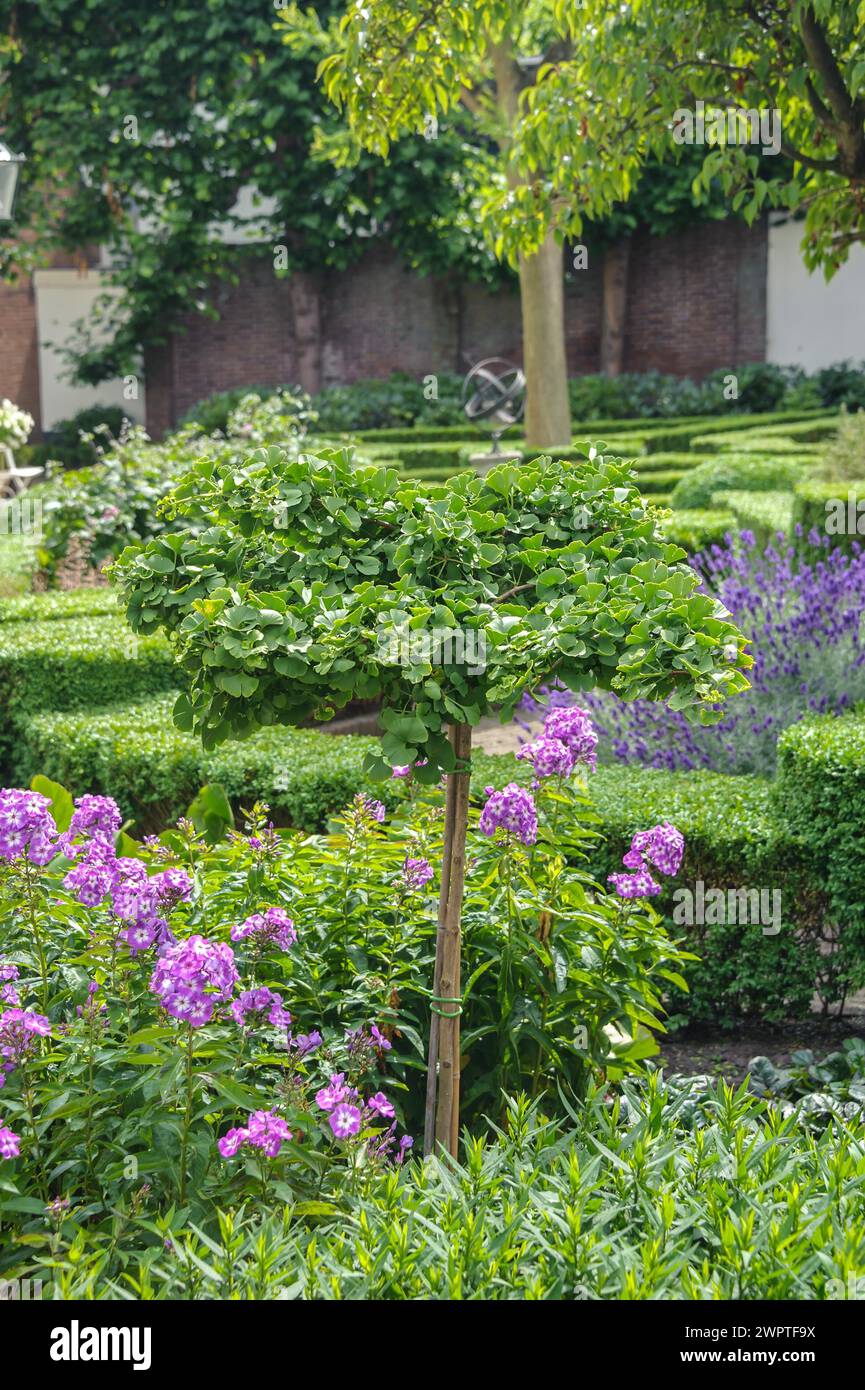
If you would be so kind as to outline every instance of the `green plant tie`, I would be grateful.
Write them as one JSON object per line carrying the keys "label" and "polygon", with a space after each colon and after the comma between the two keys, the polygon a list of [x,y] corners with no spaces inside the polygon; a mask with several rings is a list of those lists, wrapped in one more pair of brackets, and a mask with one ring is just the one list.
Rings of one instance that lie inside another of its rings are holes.
{"label": "green plant tie", "polygon": [[[431,1011],[445,1018],[454,1018],[459,1017],[462,1012],[461,1001],[461,997],[446,997],[431,995]],[[452,1013],[435,1006],[439,1004],[454,1004],[458,1007]]]}

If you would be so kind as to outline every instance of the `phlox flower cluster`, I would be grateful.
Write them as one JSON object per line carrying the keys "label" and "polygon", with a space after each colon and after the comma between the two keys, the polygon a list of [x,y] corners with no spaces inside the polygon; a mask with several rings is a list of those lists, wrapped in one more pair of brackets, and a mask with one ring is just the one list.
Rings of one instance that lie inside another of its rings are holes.
{"label": "phlox flower cluster", "polygon": [[47,1017],[32,1010],[13,1007],[4,1011],[0,1018],[0,1067],[0,1088],[5,1084],[5,1075],[12,1071],[17,1065],[35,1052],[39,1038],[50,1034],[51,1025]]}
{"label": "phlox flower cluster", "polygon": [[572,755],[574,765],[583,764],[593,771],[596,769],[598,735],[593,725],[590,713],[575,704],[568,707],[551,709],[544,720],[544,734],[546,738],[560,740]]}
{"label": "phlox flower cluster", "polygon": [[11,963],[0,962],[0,1003],[12,1005],[20,1004],[20,998],[14,982],[19,978],[19,967]]}
{"label": "phlox flower cluster", "polygon": [[7,1159],[18,1157],[20,1153],[20,1137],[9,1128],[5,1126],[0,1126],[0,1158]]}
{"label": "phlox flower cluster", "polygon": [[56,826],[53,819],[48,798],[38,792],[12,788],[0,790],[0,857],[9,861],[24,859],[35,865],[44,866],[58,853]]}
{"label": "phlox flower cluster", "polygon": [[244,991],[231,1003],[230,1013],[239,1027],[247,1027],[265,1021],[275,1028],[288,1029],[291,1024],[291,1015],[283,1006],[280,994],[264,986]]}
{"label": "phlox flower cluster", "polygon": [[242,924],[233,926],[231,930],[231,937],[235,942],[247,939],[262,947],[272,944],[283,950],[289,950],[297,941],[297,934],[292,920],[282,908],[270,907],[263,913],[256,913],[247,918]]}
{"label": "phlox flower cluster", "polygon": [[250,1115],[248,1123],[245,1127],[232,1128],[217,1142],[221,1157],[228,1159],[236,1156],[240,1149],[245,1146],[263,1151],[269,1157],[276,1157],[279,1153],[283,1143],[291,1140],[293,1136],[286,1122],[274,1111],[259,1110]]}
{"label": "phlox flower cluster", "polygon": [[[316,1104],[327,1114],[331,1131],[337,1139],[346,1140],[358,1135],[365,1123],[374,1123],[382,1119],[395,1120],[395,1110],[388,1098],[380,1090],[363,1102],[357,1089],[347,1084],[344,1073],[333,1073],[328,1084],[316,1093]],[[412,1142],[407,1135],[400,1151],[402,1155]]]}
{"label": "phlox flower cluster", "polygon": [[493,836],[498,828],[513,835],[525,845],[532,845],[537,839],[538,824],[537,811],[531,793],[512,781],[500,792],[491,787],[486,788],[487,801],[480,815],[479,829],[484,835]]}
{"label": "phlox flower cluster", "polygon": [[362,1026],[346,1032],[345,1039],[349,1054],[354,1057],[368,1053],[376,1052],[383,1053],[391,1050],[391,1043],[382,1033],[376,1024],[371,1023],[368,1030]]}
{"label": "phlox flower cluster", "polygon": [[157,995],[163,1008],[173,1017],[194,1027],[201,1027],[211,1019],[216,1004],[230,999],[238,980],[233,951],[226,943],[216,943],[194,934],[188,940],[165,947],[158,958],[150,983],[150,990]]}
{"label": "phlox flower cluster", "polygon": [[413,858],[406,856],[403,865],[403,876],[406,887],[411,892],[420,891],[433,877],[434,871],[426,858]]}
{"label": "phlox flower cluster", "polygon": [[672,876],[679,872],[684,850],[684,838],[681,832],[668,821],[634,835],[630,847],[622,861],[626,868],[635,872],[626,874],[618,873],[607,876],[619,897],[630,899],[655,895],[661,891],[661,886],[652,876],[649,865],[666,875]]}

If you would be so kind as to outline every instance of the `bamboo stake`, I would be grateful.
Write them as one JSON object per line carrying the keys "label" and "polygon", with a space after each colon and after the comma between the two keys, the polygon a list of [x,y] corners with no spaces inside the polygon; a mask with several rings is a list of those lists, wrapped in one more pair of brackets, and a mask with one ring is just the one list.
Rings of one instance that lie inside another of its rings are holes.
{"label": "bamboo stake", "polygon": [[[465,869],[465,852],[469,797],[470,773],[459,768],[468,762],[471,750],[471,728],[467,725],[452,725],[449,736],[458,762],[458,770],[448,775],[446,809],[445,844],[436,949],[434,1004],[442,1012],[432,1012],[431,1043],[435,1032],[436,1050],[429,1049],[433,1065],[428,1080],[428,1102],[427,1125],[431,1125],[430,1096],[434,1098],[437,1082],[437,1104],[435,1108],[435,1143],[456,1158],[459,1139],[460,1048],[461,941],[460,928]],[[432,1147],[432,1136],[425,1127],[425,1149]],[[437,1077],[434,1060],[438,1056]]]}

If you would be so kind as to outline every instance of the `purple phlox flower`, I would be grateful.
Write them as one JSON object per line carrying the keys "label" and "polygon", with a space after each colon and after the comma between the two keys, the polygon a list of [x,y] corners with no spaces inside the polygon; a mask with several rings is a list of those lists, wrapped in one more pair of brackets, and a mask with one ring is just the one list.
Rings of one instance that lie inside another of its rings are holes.
{"label": "purple phlox flower", "polygon": [[23,1060],[31,1056],[35,1051],[40,1037],[47,1036],[51,1030],[51,1024],[47,1017],[33,1010],[12,1007],[0,1014],[0,1057],[4,1058],[0,1066],[0,1087],[5,1083],[5,1073],[9,1073]]}
{"label": "purple phlox flower", "polygon": [[251,1115],[246,1127],[230,1129],[218,1142],[219,1151],[223,1158],[233,1158],[243,1145],[260,1149],[271,1157],[277,1157],[283,1142],[290,1141],[293,1136],[284,1119],[275,1111],[258,1110]]}
{"label": "purple phlox flower", "polygon": [[322,1044],[323,1039],[321,1033],[316,1030],[312,1030],[307,1034],[300,1034],[293,1041],[292,1045],[297,1051],[299,1056],[303,1057],[317,1050]]}
{"label": "purple phlox flower", "polygon": [[163,910],[169,909],[181,901],[188,901],[192,891],[192,880],[186,871],[176,868],[171,868],[154,875],[151,880],[154,890],[162,905]]}
{"label": "purple phlox flower", "polygon": [[619,873],[608,875],[608,879],[612,884],[617,895],[625,899],[632,899],[651,896],[661,892],[661,887],[651,876],[646,866],[632,874]]}
{"label": "purple phlox flower", "polygon": [[411,771],[411,765],[398,765],[393,767],[391,775],[393,779],[407,778]]}
{"label": "purple phlox flower", "polygon": [[33,864],[44,866],[58,853],[56,826],[51,813],[49,799],[40,793],[22,789],[1,789],[0,794],[0,858],[11,860],[25,857]]}
{"label": "purple phlox flower", "polygon": [[122,813],[112,797],[88,794],[76,799],[73,815],[67,833],[70,838],[80,835],[90,839],[97,834],[106,839],[112,841],[122,827]]}
{"label": "purple phlox flower", "polygon": [[319,1090],[316,1094],[316,1102],[320,1109],[329,1112],[349,1097],[351,1091],[345,1084],[345,1073],[332,1074],[328,1086]]}
{"label": "purple phlox flower", "polygon": [[382,1033],[374,1022],[370,1027],[368,1032],[362,1025],[355,1029],[346,1030],[345,1039],[350,1054],[354,1056],[366,1050],[372,1050],[387,1051],[391,1050],[391,1043]]}
{"label": "purple phlox flower", "polygon": [[386,808],[380,801],[373,799],[362,793],[357,793],[353,800],[354,809],[362,818],[380,823],[385,820]]}
{"label": "purple phlox flower", "polygon": [[291,1023],[291,1014],[283,1007],[281,995],[263,986],[255,989],[243,991],[232,1004],[230,1011],[236,1023],[241,1027],[248,1026],[248,1020],[261,1023],[263,1015],[270,1025],[279,1028],[289,1028]]}
{"label": "purple phlox flower", "polygon": [[0,962],[0,1003],[16,1006],[20,1004],[20,998],[14,983],[19,977],[20,972],[18,965]]}
{"label": "purple phlox flower", "polygon": [[256,913],[247,918],[242,924],[231,927],[231,939],[237,942],[251,937],[260,945],[273,944],[284,950],[290,949],[297,939],[297,933],[292,920],[282,908],[272,906],[263,913]]}
{"label": "purple phlox flower", "polygon": [[530,792],[511,781],[502,791],[493,791],[481,812],[479,827],[482,834],[492,837],[499,828],[513,835],[525,845],[533,844],[537,837],[538,824],[536,807]]}
{"label": "purple phlox flower", "polygon": [[347,1139],[357,1134],[361,1127],[361,1111],[357,1106],[345,1103],[339,1103],[332,1111],[329,1116],[329,1123],[335,1137],[339,1139]]}
{"label": "purple phlox flower", "polygon": [[249,1145],[262,1149],[269,1157],[275,1157],[279,1153],[282,1143],[291,1140],[292,1135],[285,1120],[274,1111],[258,1110],[250,1116],[247,1129],[248,1137],[246,1141]]}
{"label": "purple phlox flower", "polygon": [[547,714],[544,723],[544,735],[548,738],[555,738],[565,744],[572,756],[575,764],[585,764],[591,771],[596,768],[598,735],[594,728],[589,712],[576,705],[553,709]]}
{"label": "purple phlox flower", "polygon": [[411,858],[406,856],[403,865],[403,875],[407,888],[411,891],[420,891],[433,877],[434,871],[426,858]]}
{"label": "purple phlox flower", "polygon": [[402,1136],[399,1142],[399,1149],[397,1157],[397,1162],[402,1163],[408,1151],[413,1147],[414,1141],[412,1136],[406,1134]]}
{"label": "purple phlox flower", "polygon": [[[664,874],[670,876],[677,874],[681,865],[684,849],[684,838],[681,832],[668,821],[657,825],[646,831],[636,833],[633,837],[629,852],[623,858],[623,863],[630,868],[639,868],[644,860]],[[641,856],[640,863],[634,861]]]}
{"label": "purple phlox flower", "polygon": [[85,906],[94,907],[101,903],[114,886],[118,878],[118,862],[127,862],[116,860],[113,843],[98,834],[85,845],[80,847],[67,846],[63,849],[68,858],[81,854],[77,864],[64,876],[63,885]]}
{"label": "purple phlox flower", "polygon": [[20,1137],[9,1128],[5,1126],[0,1126],[0,1158],[7,1159],[18,1157],[20,1154]]}
{"label": "purple phlox flower", "polygon": [[228,1000],[239,979],[232,949],[225,943],[215,943],[195,934],[187,940],[165,947],[158,958],[149,986],[170,1015],[197,1027],[207,1022],[212,1015],[215,1002]]}
{"label": "purple phlox flower", "polygon": [[533,742],[520,748],[516,754],[517,760],[526,760],[530,762],[537,778],[557,776],[568,777],[573,770],[575,763],[575,755],[567,745],[558,737],[542,735]]}
{"label": "purple phlox flower", "polygon": [[371,1045],[379,1051],[391,1051],[391,1043],[381,1032],[376,1024],[372,1023],[370,1026],[370,1033]]}
{"label": "purple phlox flower", "polygon": [[372,1112],[384,1118],[392,1119],[395,1115],[395,1111],[393,1105],[380,1090],[367,1101],[367,1108]]}

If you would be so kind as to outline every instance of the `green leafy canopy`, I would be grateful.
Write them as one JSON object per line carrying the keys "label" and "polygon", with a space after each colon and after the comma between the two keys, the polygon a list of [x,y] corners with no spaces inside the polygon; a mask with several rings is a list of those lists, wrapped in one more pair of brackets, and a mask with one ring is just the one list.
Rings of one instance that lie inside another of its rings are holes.
{"label": "green leafy canopy", "polygon": [[[556,676],[576,691],[598,685],[615,688],[624,698],[662,698],[706,721],[718,717],[713,705],[747,686],[745,641],[717,600],[697,591],[698,580],[680,549],[664,540],[634,485],[630,464],[591,448],[578,463],[540,458],[519,468],[504,464],[483,477],[462,473],[440,487],[409,483],[387,467],[355,467],[351,449],[293,458],[272,446],[252,453],[242,465],[205,459],[196,464],[161,505],[171,517],[204,523],[201,532],[177,530],[126,549],[113,569],[135,630],[168,629],[190,686],[174,710],[179,727],[199,731],[206,746],[251,733],[257,725],[297,724],[313,716],[327,718],[351,700],[381,698],[385,732],[376,771],[427,758],[421,777],[431,781],[454,766],[444,725],[476,722],[496,710],[507,720],[524,691]],[[417,636],[458,628],[468,640],[441,661],[441,644]]]}

